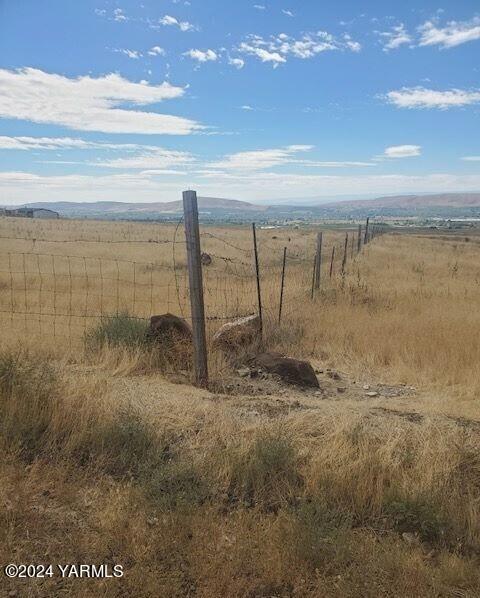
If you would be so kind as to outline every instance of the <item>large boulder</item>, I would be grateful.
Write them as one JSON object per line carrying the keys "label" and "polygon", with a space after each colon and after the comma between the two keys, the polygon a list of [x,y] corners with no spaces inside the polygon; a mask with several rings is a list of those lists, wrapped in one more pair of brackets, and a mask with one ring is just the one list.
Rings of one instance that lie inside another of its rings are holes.
{"label": "large boulder", "polygon": [[263,353],[257,356],[255,361],[258,367],[269,373],[275,374],[287,382],[301,386],[305,386],[319,388],[319,383],[313,368],[309,362],[286,357],[282,356],[280,353]]}
{"label": "large boulder", "polygon": [[189,325],[184,319],[169,313],[165,314],[152,316],[150,320],[150,324],[146,332],[146,338],[148,342],[159,344],[169,347],[173,347],[178,344],[192,345],[192,331]]}
{"label": "large boulder", "polygon": [[240,318],[234,321],[225,323],[213,336],[213,346],[228,352],[235,352],[247,348],[253,344],[261,341],[261,333],[262,329],[260,317],[257,314]]}

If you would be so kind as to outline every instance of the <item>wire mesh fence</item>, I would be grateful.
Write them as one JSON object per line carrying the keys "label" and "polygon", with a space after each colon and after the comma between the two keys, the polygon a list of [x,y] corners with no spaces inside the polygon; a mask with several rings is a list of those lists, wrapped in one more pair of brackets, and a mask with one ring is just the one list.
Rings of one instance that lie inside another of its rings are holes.
{"label": "wire mesh fence", "polygon": [[[185,241],[181,221],[167,230],[151,225],[142,238],[138,226],[128,229],[128,235],[110,231],[94,236],[83,235],[60,236],[58,231],[39,231],[29,222],[30,231],[20,230],[0,235],[0,320],[4,337],[38,337],[55,341],[66,340],[70,347],[82,345],[89,331],[104,318],[119,314],[127,314],[132,318],[148,321],[152,315],[169,312],[190,319],[190,303]],[[201,246],[206,255],[203,271],[203,283],[207,330],[209,336],[225,321],[257,313],[258,309],[253,245],[248,229],[237,235],[204,227],[200,231]],[[287,319],[297,310],[299,302],[311,299],[316,250],[314,233],[292,241],[284,233],[280,240],[268,229],[260,229],[258,237],[259,270],[264,317],[271,322],[277,321],[282,300],[282,318]],[[324,238],[321,266],[322,284],[327,284],[330,277],[341,276],[344,259],[351,259],[357,254],[357,241],[351,232],[346,245],[337,233],[330,241],[327,233]],[[283,292],[282,285],[284,243],[287,248]],[[151,260],[127,258],[147,256]]]}

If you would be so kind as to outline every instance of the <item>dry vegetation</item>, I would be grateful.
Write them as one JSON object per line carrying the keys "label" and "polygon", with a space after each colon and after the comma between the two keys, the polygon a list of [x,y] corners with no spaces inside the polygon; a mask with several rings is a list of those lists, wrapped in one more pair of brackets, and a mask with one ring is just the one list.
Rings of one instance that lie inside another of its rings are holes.
{"label": "dry vegetation", "polygon": [[[83,343],[70,343],[69,334],[97,330],[106,322],[96,317],[78,326],[58,318],[55,339],[47,316],[11,318],[10,270],[2,260],[0,289],[3,338],[0,356],[0,561],[9,562],[122,564],[126,572],[122,579],[84,580],[53,578],[33,581],[1,579],[4,594],[27,596],[131,596],[267,597],[447,596],[472,597],[480,595],[480,473],[479,342],[480,250],[475,238],[435,239],[390,235],[376,239],[349,267],[346,278],[327,281],[313,303],[308,297],[315,230],[262,231],[269,347],[310,359],[320,370],[335,367],[347,392],[337,393],[328,376],[320,374],[323,396],[259,382],[252,392],[245,384],[227,392],[225,385],[236,377],[219,358],[212,358],[212,372],[222,380],[211,393],[173,382],[158,370],[173,370],[144,350],[134,325],[84,353]],[[1,220],[0,236],[65,239],[68,234],[86,241],[66,244],[0,239],[0,254],[29,252],[124,259],[157,265],[158,286],[171,274],[159,266],[171,266],[171,246],[152,243],[125,244],[89,243],[86,239],[172,239],[176,227],[72,222],[50,223]],[[240,280],[241,265],[213,259],[220,273],[206,275],[227,288],[222,302],[211,291],[206,308],[217,315],[255,307],[255,299]],[[203,231],[225,239],[230,245],[204,235],[207,252],[234,260],[250,261],[237,247],[249,248],[248,228],[208,229]],[[278,300],[278,261],[284,244],[305,261],[292,261],[283,326],[274,326]],[[38,275],[32,272],[27,279],[27,306],[44,313],[62,304],[48,304],[51,280],[42,272],[42,304],[38,292]],[[400,397],[365,397],[362,384],[414,385],[417,391]],[[140,285],[133,315],[146,316],[151,306]],[[120,284],[120,308],[132,308],[131,285]],[[19,274],[15,306],[24,306],[24,281]],[[327,251],[343,237],[340,232],[326,231]],[[89,287],[90,309],[98,309],[99,287]],[[83,307],[85,277],[74,278]],[[103,308],[116,310],[116,299],[108,304],[106,284]],[[153,302],[154,313],[162,310],[161,293]],[[182,248],[175,259],[184,260]]]}

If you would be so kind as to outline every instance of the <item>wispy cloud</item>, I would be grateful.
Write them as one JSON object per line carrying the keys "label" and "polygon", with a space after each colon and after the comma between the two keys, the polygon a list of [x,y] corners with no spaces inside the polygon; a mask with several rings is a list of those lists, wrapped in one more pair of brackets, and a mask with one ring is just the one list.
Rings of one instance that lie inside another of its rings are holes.
{"label": "wispy cloud", "polygon": [[74,149],[86,149],[100,145],[94,142],[89,142],[79,139],[64,137],[60,138],[42,137],[16,136],[0,136],[0,149],[6,150],[21,150],[25,151],[38,149],[43,150]]}
{"label": "wispy cloud", "polygon": [[295,38],[284,33],[266,38],[256,35],[249,35],[246,40],[240,44],[238,50],[242,53],[253,55],[263,62],[270,62],[275,67],[282,63],[286,62],[288,57],[293,57],[303,59],[311,58],[323,52],[337,50],[348,50],[356,52],[361,49],[360,44],[352,39],[349,35],[345,35],[342,39],[338,39],[324,30],[313,33],[306,33],[299,38]]}
{"label": "wispy cloud", "polygon": [[470,156],[462,157],[461,159],[465,161],[471,161],[475,162],[480,161],[480,155],[478,156]]}
{"label": "wispy cloud", "polygon": [[158,46],[154,46],[148,51],[148,55],[152,56],[156,56],[165,55],[165,51],[162,47]]}
{"label": "wispy cloud", "polygon": [[126,55],[128,58],[133,59],[138,59],[144,55],[139,51],[137,50],[124,49],[120,48],[116,48],[112,50],[114,51],[112,52],[120,53]]}
{"label": "wispy cloud", "polygon": [[254,8],[258,10],[262,10],[260,11],[266,10],[266,6],[265,5],[255,4],[254,3],[253,8]]}
{"label": "wispy cloud", "polygon": [[480,102],[480,91],[472,91],[457,89],[453,89],[442,91],[434,90],[421,87],[416,87],[410,88],[404,87],[402,89],[388,92],[385,97],[388,102],[400,108],[412,109],[417,108],[425,109],[430,108],[435,108],[444,110],[449,108],[465,106],[475,104]]}
{"label": "wispy cloud", "polygon": [[169,150],[162,148],[154,148],[152,147],[135,155],[107,160],[102,160],[95,162],[90,162],[91,165],[119,169],[134,169],[138,170],[153,169],[163,169],[186,164],[193,162],[193,156],[187,152]]}
{"label": "wispy cloud", "polygon": [[181,21],[174,17],[170,15],[166,15],[159,19],[159,24],[166,26],[175,26],[179,28],[182,32],[192,31],[196,29],[196,27],[187,21]]}
{"label": "wispy cloud", "polygon": [[229,64],[233,66],[238,69],[242,69],[244,67],[245,63],[246,62],[242,59],[237,57],[238,58],[229,58],[228,60]]}
{"label": "wispy cloud", "polygon": [[397,159],[399,158],[416,157],[421,155],[421,146],[417,145],[410,145],[405,145],[391,146],[386,148],[382,157],[389,158]]}
{"label": "wispy cloud", "polygon": [[376,32],[382,39],[383,43],[384,41],[383,50],[386,52],[397,49],[403,45],[408,44],[412,44],[413,40],[411,35],[407,31],[404,24],[400,22],[400,24],[393,27],[389,31],[379,32],[381,31]]}
{"label": "wispy cloud", "polygon": [[128,18],[125,14],[123,10],[124,9],[118,8],[114,10],[113,15],[114,20],[118,22],[124,22],[128,20]]}
{"label": "wispy cloud", "polygon": [[295,16],[293,12],[290,10],[286,9],[282,9],[281,13],[282,12],[285,15],[293,18]]}
{"label": "wispy cloud", "polygon": [[192,49],[182,54],[189,57],[201,63],[217,61],[219,56],[216,52],[210,49],[205,50],[205,51],[197,49]]}
{"label": "wispy cloud", "polygon": [[480,39],[480,17],[475,17],[470,20],[461,22],[455,21],[451,21],[442,27],[438,25],[436,21],[428,21],[419,28],[420,37],[419,46],[428,46],[437,45],[443,48],[451,48],[464,43]]}
{"label": "wispy cloud", "polygon": [[291,163],[295,160],[296,155],[313,149],[312,145],[292,145],[276,149],[256,150],[235,153],[227,156],[222,160],[208,164],[209,168],[240,171],[255,171]]}
{"label": "wispy cloud", "polygon": [[85,76],[72,79],[61,75],[48,73],[37,69],[25,68],[14,71],[0,69],[0,117],[34,122],[55,124],[77,130],[100,131],[110,133],[173,134],[181,135],[188,134],[202,128],[198,123],[182,117],[131,109],[125,110],[124,106],[143,106],[182,96],[185,88],[174,86],[167,82],[157,85],[151,85],[144,81],[138,83],[132,82],[115,73],[96,78]]}

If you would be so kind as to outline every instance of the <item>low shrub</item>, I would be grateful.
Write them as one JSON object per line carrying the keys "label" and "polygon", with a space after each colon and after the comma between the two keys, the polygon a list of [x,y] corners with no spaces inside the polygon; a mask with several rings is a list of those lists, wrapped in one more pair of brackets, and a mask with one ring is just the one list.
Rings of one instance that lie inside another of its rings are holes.
{"label": "low shrub", "polygon": [[266,510],[276,510],[283,504],[288,504],[295,500],[296,495],[301,484],[301,480],[298,470],[298,458],[292,442],[286,435],[268,430],[259,433],[246,451],[236,450],[231,456],[231,463],[228,493],[229,499],[233,502],[240,502],[249,507],[258,506]]}
{"label": "low shrub", "polygon": [[416,499],[405,499],[393,498],[385,502],[384,507],[384,512],[394,529],[401,533],[412,533],[418,536],[420,540],[431,543],[435,543],[440,541],[444,538],[448,527],[446,522],[442,516],[435,507],[426,500]]}
{"label": "low shrub", "polygon": [[18,451],[27,460],[31,460],[44,449],[45,435],[53,416],[58,398],[58,382],[56,373],[50,364],[41,357],[29,355],[23,351],[5,351],[0,354],[0,433],[5,444],[9,449]]}
{"label": "low shrub", "polygon": [[124,312],[111,316],[105,316],[100,320],[99,324],[88,332],[85,337],[85,342],[87,349],[94,350],[98,350],[105,346],[127,348],[134,349],[145,346],[145,334],[147,329],[147,325],[146,321],[134,318],[126,312]]}

